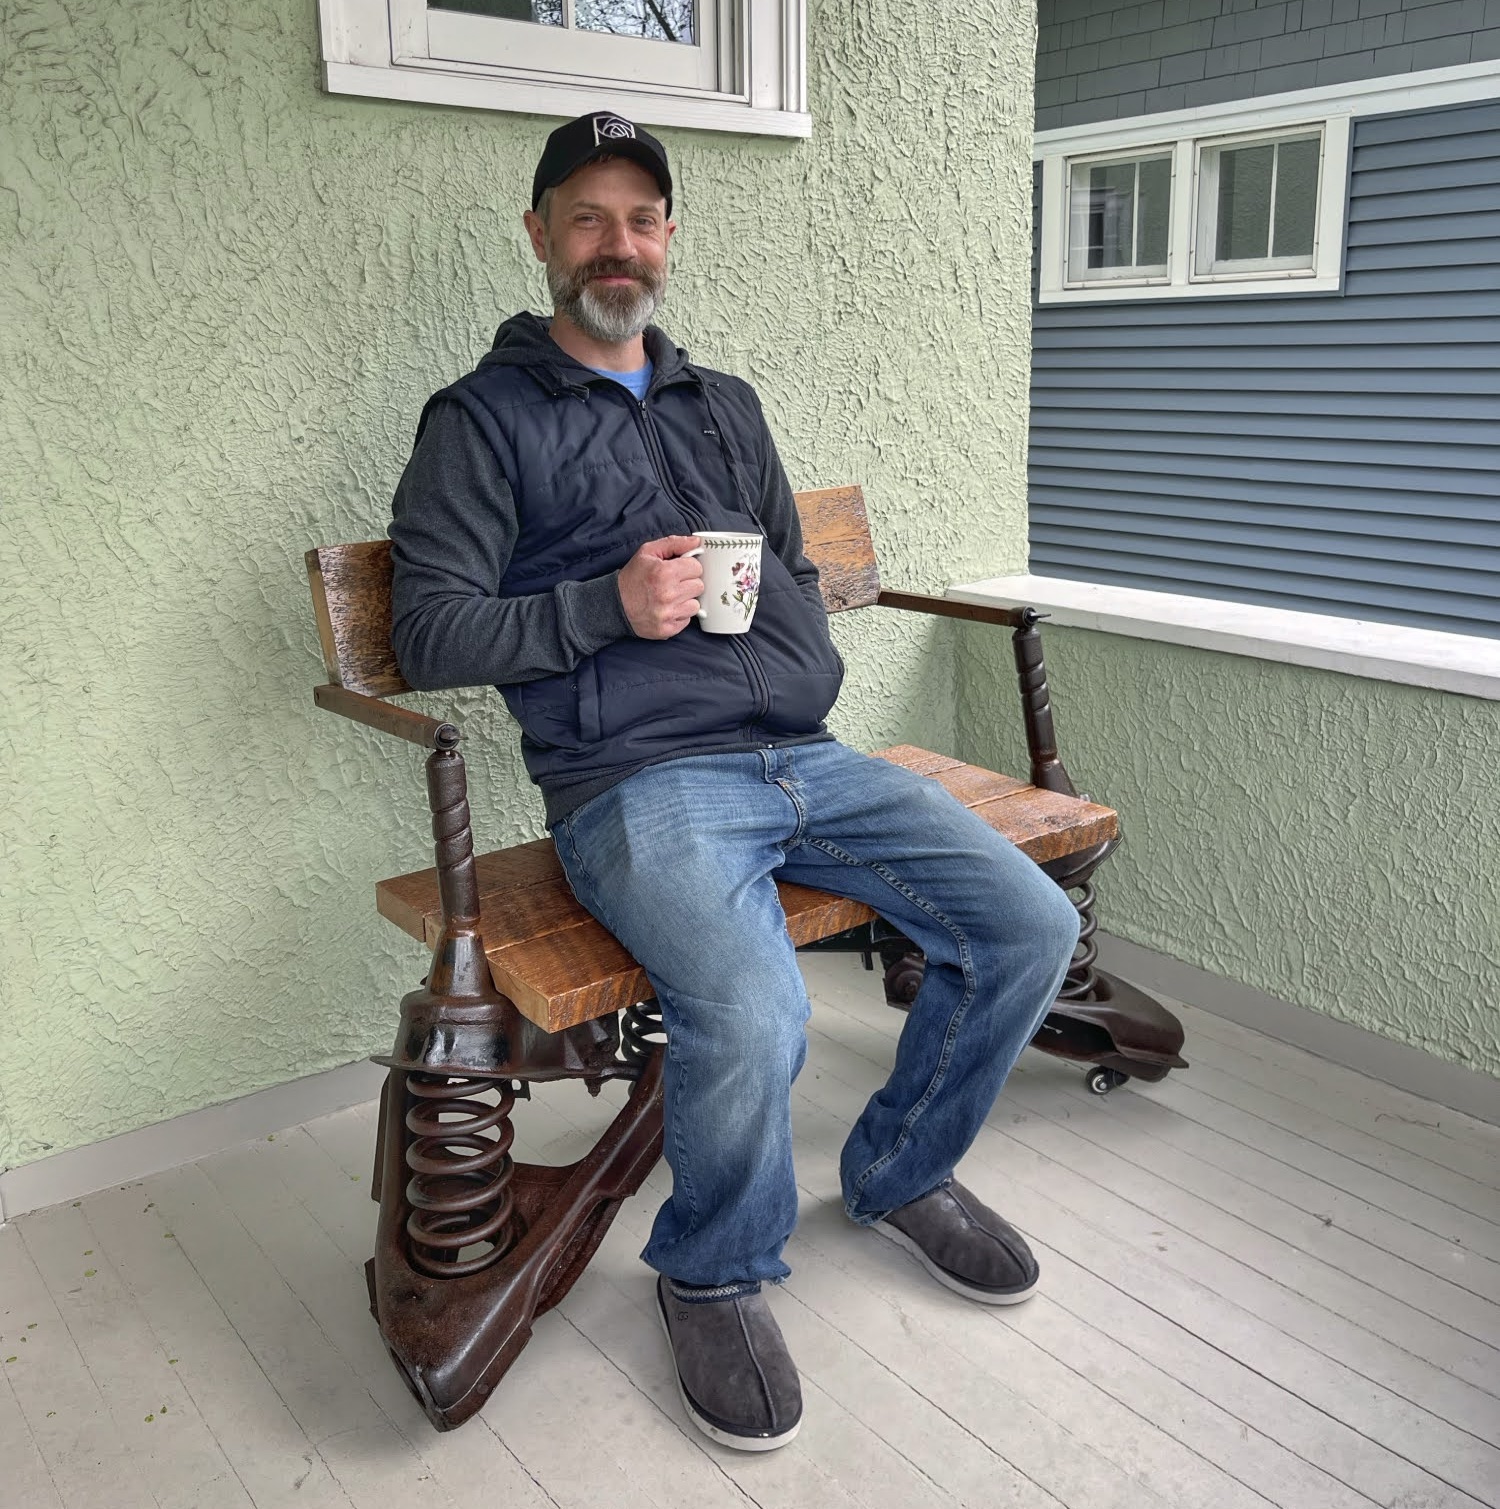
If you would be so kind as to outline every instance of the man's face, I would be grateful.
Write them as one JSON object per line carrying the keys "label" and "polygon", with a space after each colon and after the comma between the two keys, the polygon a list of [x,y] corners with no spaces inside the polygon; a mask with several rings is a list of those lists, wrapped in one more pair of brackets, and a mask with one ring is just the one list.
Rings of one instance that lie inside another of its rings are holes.
{"label": "man's face", "polygon": [[606,344],[619,344],[638,336],[654,315],[665,293],[667,248],[677,226],[666,217],[664,199],[652,175],[635,163],[618,157],[581,168],[552,192],[546,221],[529,211],[524,219],[537,257],[545,263],[556,314],[565,316],[591,338]]}

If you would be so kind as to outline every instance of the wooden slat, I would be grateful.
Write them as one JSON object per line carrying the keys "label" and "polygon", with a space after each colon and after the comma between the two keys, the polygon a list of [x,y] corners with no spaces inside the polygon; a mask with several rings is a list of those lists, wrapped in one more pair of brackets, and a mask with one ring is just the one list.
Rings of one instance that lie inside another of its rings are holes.
{"label": "wooden slat", "polygon": [[1025,783],[1012,777],[967,764],[958,765],[927,773],[967,807],[976,808],[981,804],[1032,789]]}
{"label": "wooden slat", "polygon": [[[539,840],[476,857],[482,932],[496,985],[529,1018],[551,1032],[613,1012],[653,994],[643,969],[573,897],[550,840]],[[880,757],[934,779],[1040,864],[1103,842],[1118,833],[1117,815],[1109,808],[1026,785],[1019,780],[906,744],[880,752]],[[802,946],[873,919],[876,914],[865,905],[792,883],[777,883],[793,944]],[[376,888],[379,913],[430,946],[437,940],[442,920],[435,868],[382,881]]]}
{"label": "wooden slat", "polygon": [[879,752],[879,757],[921,775],[928,776],[960,767],[965,763],[953,757],[939,754],[913,745],[893,746]]}
{"label": "wooden slat", "polygon": [[[482,905],[486,897],[508,888],[564,879],[553,843],[545,838],[476,856],[476,879]],[[430,941],[424,918],[438,909],[436,869],[432,868],[382,881],[377,886],[377,911],[416,938]]]}
{"label": "wooden slat", "polygon": [[1011,795],[974,806],[972,810],[1039,864],[1054,860],[1100,844],[1119,835],[1118,818],[1111,808],[1031,787],[1025,787]]}
{"label": "wooden slat", "polygon": [[805,553],[819,569],[821,591],[829,613],[875,604],[880,590],[879,575],[861,488],[839,487],[798,493],[796,499],[803,529]]}
{"label": "wooden slat", "polygon": [[313,548],[305,556],[329,679],[348,689],[374,696],[387,696],[412,690],[401,675],[390,643],[392,566],[388,540]]}

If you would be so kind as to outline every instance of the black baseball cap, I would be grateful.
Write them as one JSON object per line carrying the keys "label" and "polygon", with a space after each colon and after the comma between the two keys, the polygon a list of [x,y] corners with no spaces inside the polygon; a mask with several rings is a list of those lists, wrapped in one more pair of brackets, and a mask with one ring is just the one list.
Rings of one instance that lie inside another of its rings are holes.
{"label": "black baseball cap", "polygon": [[532,207],[535,211],[545,189],[556,187],[583,166],[606,157],[622,157],[635,162],[652,174],[665,197],[667,216],[671,214],[673,186],[664,145],[653,136],[616,113],[602,111],[588,113],[554,130],[548,139],[534,175]]}

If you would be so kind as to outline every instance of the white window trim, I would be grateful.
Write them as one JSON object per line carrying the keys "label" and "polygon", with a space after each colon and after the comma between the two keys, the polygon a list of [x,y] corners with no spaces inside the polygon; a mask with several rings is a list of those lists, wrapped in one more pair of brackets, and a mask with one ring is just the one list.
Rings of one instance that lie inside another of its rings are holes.
{"label": "white window trim", "polygon": [[1048,614],[1050,623],[1322,669],[1493,700],[1500,700],[1500,640],[1222,600],[1019,573],[950,587],[948,599],[991,606],[1031,605]]}
{"label": "white window trim", "polygon": [[[1154,153],[1149,149],[1105,155],[1087,154],[1065,160],[1062,165],[1062,190],[1065,231],[1064,256],[1068,281],[1074,287],[1115,287],[1121,282],[1157,286],[1167,283],[1170,266],[1170,247],[1167,265],[1158,269],[1158,264],[1135,264],[1125,267],[1101,268],[1075,273],[1071,255],[1075,234],[1085,229],[1086,216],[1075,202],[1070,182],[1074,168],[1083,165],[1104,165],[1111,162],[1124,161],[1138,164],[1143,161],[1167,159],[1169,166],[1169,203],[1175,203],[1177,166],[1175,155],[1170,153]],[[1138,221],[1138,208],[1133,212]]]}
{"label": "white window trim", "polygon": [[[1351,116],[1346,112],[1241,130],[1207,129],[1207,123],[1193,134],[1174,137],[1162,132],[1144,143],[1132,144],[1125,156],[1159,150],[1173,154],[1167,273],[1072,283],[1067,277],[1067,240],[1071,211],[1069,185],[1073,164],[1121,154],[1113,144],[1103,150],[1060,152],[1043,156],[1041,254],[1038,299],[1043,304],[1207,297],[1252,296],[1337,292],[1341,285]],[[1238,272],[1197,272],[1198,241],[1208,209],[1198,203],[1206,191],[1203,156],[1206,149],[1307,134],[1317,131],[1322,141],[1312,267]]]}
{"label": "white window trim", "polygon": [[[1348,177],[1348,142],[1353,118],[1493,99],[1500,91],[1500,60],[1262,97],[1257,99],[1060,128],[1035,134],[1033,156],[1042,167],[1043,189],[1039,302],[1044,304],[1337,292],[1341,288]],[[1320,179],[1317,252],[1313,272],[1269,273],[1245,279],[1193,278],[1190,272],[1196,216],[1196,146],[1233,136],[1278,133],[1301,126],[1325,126],[1324,163]],[[1152,148],[1175,150],[1169,278],[1069,287],[1066,281],[1067,184],[1069,160],[1133,153]]]}
{"label": "white window trim", "polygon": [[[1228,138],[1198,138],[1194,144],[1196,191],[1196,213],[1189,279],[1201,282],[1231,279],[1238,283],[1251,276],[1268,277],[1280,273],[1296,273],[1302,276],[1316,275],[1330,239],[1324,234],[1344,208],[1341,202],[1334,203],[1324,189],[1335,170],[1329,158],[1347,157],[1347,136],[1330,154],[1328,126],[1316,131],[1319,153],[1318,181],[1321,202],[1315,205],[1311,254],[1306,257],[1265,257],[1232,261],[1217,257],[1217,227],[1222,153],[1240,148],[1302,140],[1315,133],[1311,127],[1305,133],[1295,128],[1282,128],[1271,134],[1247,133]],[[1266,209],[1274,221],[1277,154],[1273,159],[1271,200]],[[1340,117],[1340,124],[1347,128],[1347,117]]]}
{"label": "white window trim", "polygon": [[324,88],[332,93],[492,110],[570,117],[595,109],[611,109],[643,124],[795,137],[812,135],[807,102],[806,0],[719,0],[742,7],[736,70],[741,88],[732,92],[667,87],[635,80],[593,77],[514,66],[432,62],[412,54],[408,27],[412,0],[318,0]]}

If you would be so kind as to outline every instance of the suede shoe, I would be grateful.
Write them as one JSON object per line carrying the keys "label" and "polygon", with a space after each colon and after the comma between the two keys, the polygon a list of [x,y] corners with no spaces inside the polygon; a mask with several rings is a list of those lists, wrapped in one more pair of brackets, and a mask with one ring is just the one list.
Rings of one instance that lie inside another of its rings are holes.
{"label": "suede shoe", "polygon": [[926,1195],[888,1214],[874,1229],[916,1256],[932,1275],[945,1286],[978,1302],[997,1305],[1018,1303],[1030,1296],[1038,1284],[1039,1267],[1024,1238],[1017,1230],[951,1177]]}
{"label": "suede shoe", "polygon": [[801,1426],[802,1404],[799,1376],[765,1298],[760,1291],[720,1298],[701,1297],[714,1291],[692,1290],[659,1276],[657,1286],[658,1309],[674,1358],[679,1389],[688,1416],[703,1433],[722,1445],[745,1451],[769,1451],[792,1441]]}

